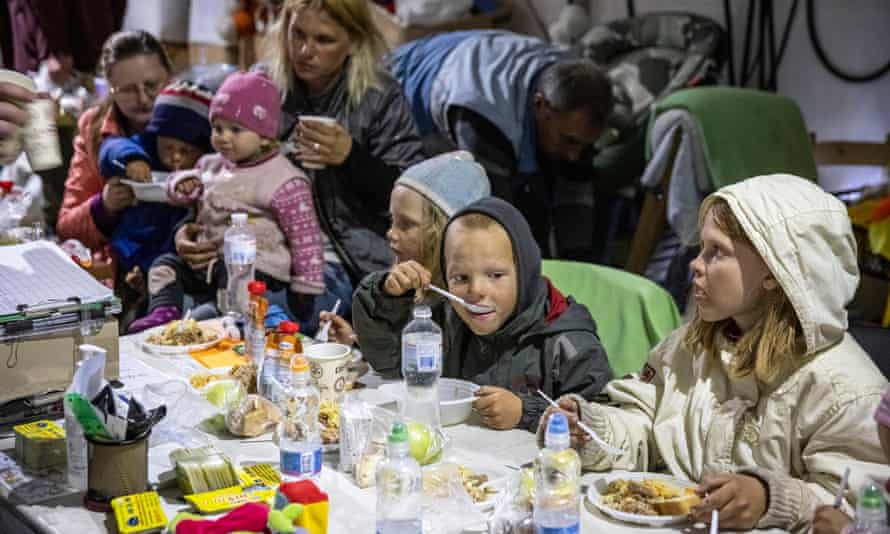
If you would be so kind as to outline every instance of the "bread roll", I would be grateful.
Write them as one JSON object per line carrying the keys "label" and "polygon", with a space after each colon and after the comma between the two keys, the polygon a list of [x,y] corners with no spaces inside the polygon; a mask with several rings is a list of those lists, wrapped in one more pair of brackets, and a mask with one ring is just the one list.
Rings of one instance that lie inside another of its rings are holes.
{"label": "bread roll", "polygon": [[692,507],[700,503],[701,499],[695,493],[690,491],[681,496],[669,499],[659,500],[652,500],[651,503],[659,515],[670,516],[674,516],[687,515]]}

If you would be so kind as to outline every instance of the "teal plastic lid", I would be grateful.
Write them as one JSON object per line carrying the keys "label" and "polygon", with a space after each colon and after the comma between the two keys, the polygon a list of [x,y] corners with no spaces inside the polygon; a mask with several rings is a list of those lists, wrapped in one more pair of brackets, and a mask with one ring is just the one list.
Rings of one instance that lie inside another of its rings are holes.
{"label": "teal plastic lid", "polygon": [[859,500],[860,507],[871,509],[874,508],[881,508],[884,504],[884,500],[882,492],[878,487],[872,484],[869,484],[863,488],[862,488]]}
{"label": "teal plastic lid", "polygon": [[388,443],[408,443],[408,432],[405,424],[401,422],[395,422],[392,427],[391,432],[388,437]]}

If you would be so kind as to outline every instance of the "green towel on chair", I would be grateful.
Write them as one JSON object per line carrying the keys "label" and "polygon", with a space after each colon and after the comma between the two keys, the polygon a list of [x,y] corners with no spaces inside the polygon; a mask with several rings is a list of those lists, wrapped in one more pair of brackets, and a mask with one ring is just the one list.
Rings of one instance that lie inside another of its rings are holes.
{"label": "green towel on chair", "polygon": [[649,280],[628,272],[604,266],[569,261],[543,260],[542,271],[560,291],[587,307],[596,323],[598,336],[607,353],[610,365],[616,378],[641,371],[651,349],[669,333],[681,325],[681,319],[673,298],[669,293]]}
{"label": "green towel on chair", "polygon": [[697,119],[705,147],[705,154],[714,189],[754,176],[783,172],[814,180],[818,178],[808,130],[798,107],[794,101],[782,96],[760,91],[727,87],[705,87],[677,91],[654,105],[652,118],[670,109],[686,109]]}

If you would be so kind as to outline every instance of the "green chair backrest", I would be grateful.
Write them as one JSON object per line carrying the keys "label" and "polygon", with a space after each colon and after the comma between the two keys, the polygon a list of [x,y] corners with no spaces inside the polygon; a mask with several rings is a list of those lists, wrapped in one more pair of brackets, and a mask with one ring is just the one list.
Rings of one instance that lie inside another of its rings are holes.
{"label": "green chair backrest", "polygon": [[662,339],[681,324],[681,317],[672,296],[664,289],[647,279],[628,272],[609,267],[584,263],[555,260],[543,260],[543,272],[559,290],[587,307],[596,323],[598,335],[607,352],[610,364],[616,378],[640,371],[648,358],[649,351]]}

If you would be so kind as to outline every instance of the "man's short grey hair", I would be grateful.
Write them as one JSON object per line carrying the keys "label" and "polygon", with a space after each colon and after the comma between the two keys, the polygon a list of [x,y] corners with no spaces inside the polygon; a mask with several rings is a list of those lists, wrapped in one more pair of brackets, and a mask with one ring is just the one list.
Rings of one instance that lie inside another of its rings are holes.
{"label": "man's short grey hair", "polygon": [[612,85],[605,72],[589,60],[569,60],[552,64],[540,74],[536,88],[556,111],[565,112],[586,108],[590,110],[592,119],[598,126],[602,126],[612,109]]}

